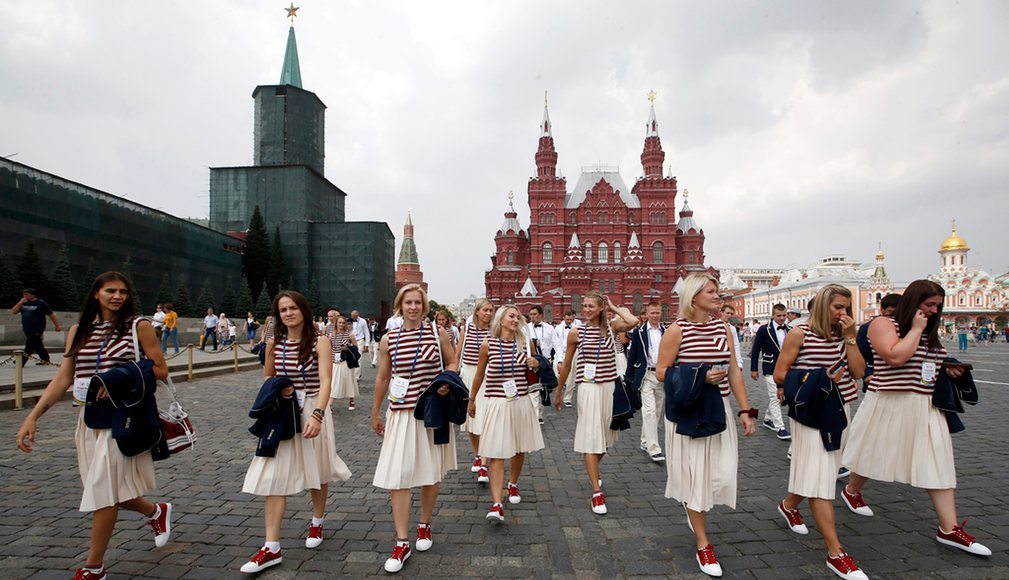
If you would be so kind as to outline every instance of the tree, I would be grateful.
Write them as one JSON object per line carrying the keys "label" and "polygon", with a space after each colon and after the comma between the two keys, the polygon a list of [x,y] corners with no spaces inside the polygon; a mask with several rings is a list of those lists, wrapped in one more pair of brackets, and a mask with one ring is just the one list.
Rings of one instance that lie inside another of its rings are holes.
{"label": "tree", "polygon": [[204,316],[208,308],[217,311],[216,304],[210,285],[209,280],[206,280],[203,285],[194,306],[194,316]]}
{"label": "tree", "polygon": [[224,292],[220,304],[220,310],[236,319],[237,321],[236,309],[237,311],[237,298],[231,277],[226,279]]}
{"label": "tree", "polygon": [[90,256],[83,280],[84,292],[88,291],[98,276],[102,273],[98,267],[93,256]]}
{"label": "tree", "polygon": [[323,315],[320,291],[314,275],[311,275],[310,281],[306,297],[308,301],[311,310],[314,316]]}
{"label": "tree", "polygon": [[132,267],[132,256],[128,255],[127,256],[120,268],[119,272],[125,276],[130,281],[133,286],[133,300],[135,312],[137,314],[143,314],[144,311],[142,299],[137,286],[133,280]]}
{"label": "tree", "polygon": [[21,283],[10,268],[6,256],[0,251],[0,307],[9,308],[18,302],[21,298],[21,291],[23,287]]}
{"label": "tree", "polygon": [[188,288],[184,279],[180,279],[177,285],[173,302],[174,310],[181,316],[193,316],[193,305]]}
{"label": "tree", "polygon": [[80,296],[70,268],[69,253],[67,246],[63,245],[60,250],[57,262],[52,275],[52,289],[53,293],[51,297],[53,309],[66,311],[75,310],[80,306]]}
{"label": "tree", "polygon": [[171,303],[173,299],[171,287],[170,275],[166,272],[163,277],[156,296],[156,302],[160,304]]}
{"label": "tree", "polygon": [[276,226],[273,241],[270,247],[269,265],[266,280],[266,286],[269,296],[275,296],[280,289],[287,289],[291,275],[286,263],[283,250],[279,226]]}
{"label": "tree", "polygon": [[29,241],[26,245],[25,252],[20,261],[17,267],[17,275],[23,285],[24,288],[35,288],[39,296],[48,301],[51,297],[49,294],[50,287],[49,282],[45,274],[41,260],[35,249],[33,242]]}
{"label": "tree", "polygon": [[238,290],[236,305],[236,316],[245,316],[247,312],[252,311],[254,307],[255,303],[249,288],[246,278],[242,276]]}
{"label": "tree", "polygon": [[435,313],[439,310],[444,309],[444,307],[432,299],[429,299],[429,308],[428,319],[434,320]]}
{"label": "tree", "polygon": [[270,244],[268,231],[258,205],[257,204],[250,220],[245,240],[245,245],[243,253],[243,267],[251,296],[259,296],[267,279],[270,260]]}
{"label": "tree", "polygon": [[263,320],[272,313],[272,302],[265,290],[260,293],[259,297],[255,304],[254,310],[254,314],[257,319]]}

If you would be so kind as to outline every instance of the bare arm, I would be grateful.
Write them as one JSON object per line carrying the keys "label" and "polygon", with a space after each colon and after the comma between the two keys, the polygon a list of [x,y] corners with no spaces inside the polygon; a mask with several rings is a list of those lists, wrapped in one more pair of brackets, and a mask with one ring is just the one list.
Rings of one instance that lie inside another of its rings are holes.
{"label": "bare arm", "polygon": [[577,328],[572,328],[568,333],[564,362],[559,366],[560,374],[556,391],[554,405],[557,410],[561,410],[563,403],[563,393],[569,374],[572,370],[572,364],[579,342]]}
{"label": "bare arm", "polygon": [[266,353],[264,359],[264,377],[269,378],[276,375],[275,364],[275,342],[272,338],[266,341]]}
{"label": "bare arm", "polygon": [[[50,381],[36,405],[24,420],[16,435],[17,448],[24,452],[31,452],[35,440],[37,420],[60,400],[64,394],[73,385],[73,372],[76,358],[65,354],[56,375]],[[76,324],[69,329],[67,344],[71,344],[77,329]]]}
{"label": "bare arm", "polygon": [[329,340],[321,339],[317,341],[315,351],[318,357],[319,377],[320,375],[319,407],[324,409],[329,407],[329,399],[331,394],[332,382],[332,367],[333,354],[332,345]]}
{"label": "bare arm", "polygon": [[11,314],[16,314],[20,313],[21,309],[21,308],[26,301],[23,297],[22,299],[17,302],[10,310]]}
{"label": "bare arm", "polygon": [[[729,381],[731,389],[741,410],[746,410],[750,409],[741,370],[738,364],[733,364],[729,363]],[[755,431],[755,419],[746,413],[740,413],[739,418],[740,424],[744,432],[744,436],[752,435]],[[729,342],[730,352],[734,352],[735,332],[731,327],[727,326],[727,338]]]}
{"label": "bare arm", "polygon": [[[152,325],[148,320],[142,318],[137,325],[138,340],[142,351],[145,357],[151,360],[154,364],[153,371],[156,378],[162,380],[166,380],[169,375],[168,365],[160,348],[160,344]],[[68,337],[68,344],[73,340]]]}
{"label": "bare arm", "polygon": [[871,346],[889,366],[900,366],[907,362],[915,354],[924,329],[927,323],[927,317],[919,311],[915,313],[915,317],[911,329],[903,339],[900,338],[893,323],[885,317],[879,316],[871,322],[868,333]]}
{"label": "bare arm", "polygon": [[802,329],[798,328],[793,328],[787,334],[780,353],[774,370],[773,377],[776,384],[780,386],[784,384],[787,373],[795,362],[804,339],[804,334]]}
{"label": "bare arm", "polygon": [[682,330],[678,324],[672,324],[662,336],[659,347],[658,357],[656,363],[656,377],[659,382],[665,381],[665,374],[668,368],[674,364],[677,358],[680,345],[682,338]]}
{"label": "bare arm", "polygon": [[49,312],[49,316],[52,322],[53,322],[54,328],[57,331],[61,331],[62,329],[57,317],[54,312]]}
{"label": "bare arm", "polygon": [[379,361],[379,366],[374,385],[374,396],[371,417],[373,431],[381,437],[384,433],[384,424],[380,414],[382,403],[386,398],[392,371],[391,359],[388,350],[388,333],[381,338],[379,345],[380,352]]}
{"label": "bare arm", "polygon": [[622,306],[618,307],[612,304],[607,296],[606,301],[610,311],[617,315],[618,319],[611,322],[614,332],[625,332],[633,328],[639,324],[639,319],[628,309]]}

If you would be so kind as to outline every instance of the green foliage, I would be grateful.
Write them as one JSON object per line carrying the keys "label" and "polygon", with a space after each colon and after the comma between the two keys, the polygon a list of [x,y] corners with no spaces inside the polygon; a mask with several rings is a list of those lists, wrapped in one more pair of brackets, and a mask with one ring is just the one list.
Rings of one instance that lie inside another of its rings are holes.
{"label": "green foliage", "polygon": [[0,251],[0,304],[5,308],[9,308],[18,302],[21,298],[21,291],[23,287],[20,281],[14,274],[10,267],[6,256]]}
{"label": "green foliage", "polygon": [[[237,296],[230,276],[226,279],[224,292],[220,304],[220,310],[236,320],[238,320],[237,311]],[[245,312],[243,311],[240,313],[244,316]]]}
{"label": "green foliage", "polygon": [[266,280],[266,286],[269,296],[275,296],[280,289],[289,289],[291,285],[289,281],[291,277],[284,255],[279,226],[276,226],[273,240],[270,246],[270,254]]}
{"label": "green foliage", "polygon": [[180,279],[177,285],[174,298],[171,302],[173,303],[175,311],[181,316],[193,316],[193,304],[185,279]]}
{"label": "green foliage", "polygon": [[312,312],[313,316],[317,316],[324,315],[320,291],[315,276],[311,275],[310,281],[306,297]]}
{"label": "green foliage", "polygon": [[211,288],[209,280],[206,280],[203,285],[194,305],[193,315],[196,316],[201,317],[205,316],[208,308],[212,309],[217,313],[216,303]]}
{"label": "green foliage", "polygon": [[26,245],[25,252],[20,261],[17,267],[17,276],[24,288],[35,288],[38,296],[47,302],[51,299],[50,284],[45,272],[40,258],[35,249],[33,242],[29,241]]}
{"label": "green foliage", "polygon": [[236,316],[245,317],[246,313],[253,310],[255,303],[249,288],[248,283],[244,276],[243,276],[239,285],[235,308]]}
{"label": "green foliage", "polygon": [[261,320],[265,320],[266,317],[272,314],[272,302],[265,290],[260,293],[259,297],[254,306],[254,314],[257,319]]}
{"label": "green foliage", "polygon": [[97,277],[102,273],[97,265],[93,256],[92,255],[89,259],[82,283],[82,293],[87,292],[91,287]]}
{"label": "green foliage", "polygon": [[429,310],[427,318],[433,321],[436,312],[445,308],[433,299],[429,299]]}
{"label": "green foliage", "polygon": [[266,283],[270,260],[270,243],[267,228],[258,205],[257,204],[252,215],[246,236],[243,254],[243,267],[251,296],[258,296]]}
{"label": "green foliage", "polygon": [[52,289],[51,306],[56,310],[68,311],[77,310],[81,304],[81,296],[78,292],[77,286],[71,271],[68,247],[64,244],[60,250],[57,262],[52,275]]}
{"label": "green foliage", "polygon": [[132,267],[133,267],[131,255],[127,255],[126,259],[120,267],[119,272],[129,279],[134,289],[133,301],[136,314],[143,314],[144,312],[142,298],[133,279]]}
{"label": "green foliage", "polygon": [[170,303],[173,301],[173,296],[171,286],[170,275],[166,272],[163,277],[156,296],[156,302],[161,304]]}

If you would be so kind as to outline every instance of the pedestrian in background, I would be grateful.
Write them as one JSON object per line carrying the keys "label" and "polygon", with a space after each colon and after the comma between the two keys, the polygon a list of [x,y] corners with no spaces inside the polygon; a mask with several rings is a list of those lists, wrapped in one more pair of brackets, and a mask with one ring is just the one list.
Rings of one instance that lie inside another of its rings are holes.
{"label": "pedestrian in background", "polygon": [[168,341],[171,340],[173,343],[175,355],[179,353],[178,329],[178,315],[174,310],[174,306],[170,303],[164,304],[165,314],[165,322],[161,340],[161,351],[166,354]]}
{"label": "pedestrian in background", "polygon": [[47,365],[51,364],[50,356],[43,343],[44,334],[46,326],[45,318],[48,316],[53,322],[54,328],[57,332],[61,332],[61,326],[55,314],[47,302],[37,297],[35,288],[25,288],[22,292],[22,299],[11,308],[10,313],[21,315],[22,329],[26,337],[24,352],[29,356],[36,354],[40,357],[37,365]]}
{"label": "pedestrian in background", "polygon": [[152,323],[157,337],[160,341],[164,328],[165,314],[163,304],[157,304],[155,313],[152,318]]}
{"label": "pedestrian in background", "polygon": [[[492,303],[485,296],[475,300],[474,313],[467,322],[461,334],[456,363],[465,386],[472,392],[473,384],[479,359],[480,347],[489,335],[490,327],[495,311]],[[471,467],[471,473],[477,473],[477,483],[489,483],[489,473],[479,451],[481,429],[486,392],[478,392],[478,396],[470,401],[476,406],[474,416],[467,415],[466,421],[459,427],[460,433],[467,433],[475,456]]]}
{"label": "pedestrian in background", "polygon": [[209,340],[213,341],[214,352],[218,350],[217,331],[218,318],[214,313],[212,308],[207,308],[207,314],[204,319],[204,331],[201,339],[200,350],[204,352]]}
{"label": "pedestrian in background", "polygon": [[250,349],[255,342],[257,329],[259,328],[259,324],[256,320],[252,312],[248,310],[245,325],[246,336]]}

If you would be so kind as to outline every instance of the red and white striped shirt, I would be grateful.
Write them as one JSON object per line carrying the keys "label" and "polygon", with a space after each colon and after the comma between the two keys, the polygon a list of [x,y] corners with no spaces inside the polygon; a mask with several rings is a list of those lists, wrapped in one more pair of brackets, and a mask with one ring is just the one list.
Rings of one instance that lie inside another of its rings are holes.
{"label": "red and white striped shirt", "polygon": [[[677,358],[674,364],[730,364],[733,359],[733,355],[729,348],[727,336],[727,324],[718,319],[705,322],[692,322],[683,318],[678,318],[675,322],[681,329],[682,337]],[[718,386],[723,397],[727,397],[731,391],[727,375]]]}
{"label": "red and white striped shirt", "polygon": [[489,336],[489,329],[479,329],[474,323],[467,323],[465,331],[465,335],[462,339],[463,343],[463,347],[461,359],[461,363],[467,365],[476,366],[479,361],[479,351],[483,340]]}
{"label": "red and white striped shirt", "polygon": [[[578,331],[578,347],[576,353],[576,369],[575,382],[607,383],[615,381],[617,377],[616,363],[614,342],[612,334],[608,331],[604,336],[598,326],[585,324]],[[584,378],[584,364],[592,364],[596,366],[594,379],[588,380]]]}
{"label": "red and white striped shirt", "polygon": [[333,363],[340,363],[342,360],[341,354],[344,347],[350,343],[350,333],[345,331],[344,332],[336,333],[330,337],[333,353]]}
{"label": "red and white striped shirt", "polygon": [[514,380],[518,391],[517,396],[521,397],[528,394],[528,385],[526,377],[526,364],[527,354],[524,346],[519,346],[514,339],[510,341],[506,341],[493,337],[487,338],[488,346],[488,360],[485,372],[485,381],[483,385],[486,397],[493,398],[505,398],[504,383],[509,380]]}
{"label": "red and white striped shirt", "polygon": [[803,331],[804,339],[791,369],[808,370],[820,368],[829,369],[838,363],[843,361],[845,365],[843,373],[837,384],[840,392],[845,403],[851,403],[857,399],[858,387],[850,375],[847,365],[846,352],[844,340],[840,338],[825,339],[816,334],[806,323],[801,323],[797,327]]}
{"label": "red and white striped shirt", "polygon": [[87,339],[83,342],[74,359],[74,379],[89,378],[99,373],[107,371],[124,363],[135,360],[136,355],[133,342],[133,322],[138,317],[131,317],[126,324],[126,330],[122,336],[117,336],[113,323],[109,321],[96,324]]}
{"label": "red and white striped shirt", "polygon": [[419,395],[437,376],[443,369],[442,361],[439,352],[438,336],[432,325],[425,323],[419,328],[409,329],[403,327],[390,331],[388,335],[388,349],[392,364],[392,376],[405,378],[410,382],[406,396],[402,402],[390,401],[389,408],[395,410],[406,410],[415,408]]}
{"label": "red and white striped shirt", "polygon": [[[930,349],[927,345],[927,338],[923,335],[914,354],[904,365],[895,367],[888,365],[878,354],[873,347],[873,370],[868,387],[868,391],[893,392],[911,392],[927,395],[932,395],[934,388],[934,384],[928,385],[922,383],[922,373],[923,365],[926,361],[934,364],[936,373],[940,372],[940,366],[947,354],[946,349],[941,346],[937,349]],[[899,325],[893,318],[889,318],[898,334],[899,336]]]}
{"label": "red and white striped shirt", "polygon": [[296,390],[304,390],[307,397],[318,396],[321,384],[317,356],[311,356],[303,366],[299,361],[299,346],[300,340],[293,340],[285,338],[274,346],[274,365],[276,376],[288,377]]}

